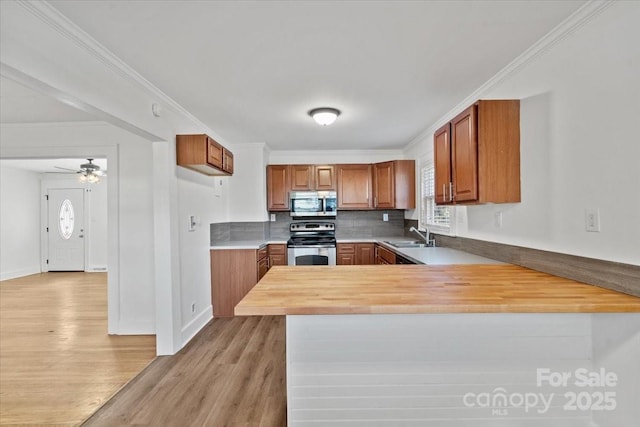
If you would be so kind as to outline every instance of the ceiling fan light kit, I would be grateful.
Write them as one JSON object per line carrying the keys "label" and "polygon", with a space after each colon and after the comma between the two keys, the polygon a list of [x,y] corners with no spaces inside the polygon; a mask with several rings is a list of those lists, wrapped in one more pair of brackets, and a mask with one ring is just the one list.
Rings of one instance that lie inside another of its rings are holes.
{"label": "ceiling fan light kit", "polygon": [[328,107],[322,107],[310,110],[308,113],[319,125],[326,126],[330,125],[335,122],[338,117],[341,113],[340,110],[334,108]]}
{"label": "ceiling fan light kit", "polygon": [[101,169],[99,165],[93,163],[94,158],[87,158],[88,163],[80,164],[80,170],[71,169],[55,166],[58,170],[59,169],[67,170],[74,173],[80,174],[79,179],[80,182],[85,183],[87,182],[96,184],[100,182],[100,177],[106,176],[106,171]]}

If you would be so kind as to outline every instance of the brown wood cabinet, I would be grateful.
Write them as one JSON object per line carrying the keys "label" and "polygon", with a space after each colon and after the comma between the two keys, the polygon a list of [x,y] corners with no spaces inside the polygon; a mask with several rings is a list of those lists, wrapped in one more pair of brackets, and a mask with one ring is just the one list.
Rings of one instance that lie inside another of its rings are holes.
{"label": "brown wood cabinet", "polygon": [[375,247],[375,264],[396,264],[396,254],[390,250],[380,245],[376,244]]}
{"label": "brown wood cabinet", "polygon": [[336,190],[336,183],[335,166],[331,165],[314,165],[314,173],[315,189],[321,191]]}
{"label": "brown wood cabinet", "polygon": [[257,261],[256,265],[257,271],[257,281],[259,281],[267,272],[270,266],[269,265],[268,248],[265,246],[257,251]]}
{"label": "brown wood cabinet", "polygon": [[290,190],[295,191],[314,190],[315,185],[314,180],[314,165],[289,165],[289,171],[291,178],[291,185]]}
{"label": "brown wood cabinet", "polygon": [[290,211],[289,202],[290,182],[288,165],[268,165],[266,170],[267,174],[267,203],[268,211]]}
{"label": "brown wood cabinet", "polygon": [[229,174],[232,175],[234,171],[234,160],[233,153],[227,149],[223,147],[223,170]]}
{"label": "brown wood cabinet", "polygon": [[290,165],[291,187],[291,191],[311,191],[316,190],[321,191],[332,190],[336,190],[335,169],[334,165]]}
{"label": "brown wood cabinet", "polygon": [[234,307],[257,283],[268,271],[272,265],[286,265],[286,244],[271,244],[258,249],[240,249],[210,250],[211,268],[211,284],[213,312],[215,317],[232,317],[234,313]]}
{"label": "brown wood cabinet", "polygon": [[355,243],[338,243],[336,253],[336,265],[356,265]]}
{"label": "brown wood cabinet", "polygon": [[286,244],[269,244],[268,247],[269,264],[269,268],[276,265],[287,265],[287,248]]}
{"label": "brown wood cabinet", "polygon": [[374,199],[373,206],[377,209],[415,209],[415,160],[397,160],[379,163],[373,165],[373,190]]}
{"label": "brown wood cabinet", "polygon": [[234,307],[255,285],[264,266],[259,263],[258,250],[252,249],[227,249],[223,250],[210,250],[211,266],[211,286],[213,313],[215,317],[232,317],[234,313]]}
{"label": "brown wood cabinet", "polygon": [[336,166],[337,170],[337,187],[338,209],[370,209],[372,206],[372,164],[343,164]]}
{"label": "brown wood cabinet", "polygon": [[176,135],[176,153],[177,165],[194,170],[207,175],[233,175],[233,154],[212,138],[205,134]]}
{"label": "brown wood cabinet", "polygon": [[374,243],[337,243],[337,265],[369,265],[374,264]]}
{"label": "brown wood cabinet", "polygon": [[436,202],[442,204],[511,203],[520,201],[520,151],[519,100],[481,100],[463,111],[450,122],[434,133],[435,184]]}

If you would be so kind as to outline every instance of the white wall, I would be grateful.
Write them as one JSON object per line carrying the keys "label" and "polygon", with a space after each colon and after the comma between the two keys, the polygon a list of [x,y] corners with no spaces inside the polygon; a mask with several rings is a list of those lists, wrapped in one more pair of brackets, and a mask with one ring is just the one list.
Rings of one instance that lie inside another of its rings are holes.
{"label": "white wall", "polygon": [[101,182],[98,184],[89,185],[89,196],[90,200],[89,207],[89,222],[90,244],[88,256],[88,271],[103,271],[107,269],[108,257],[107,259],[108,249],[107,239],[108,211],[107,198],[108,176],[101,177]]}
{"label": "white wall", "polygon": [[[182,168],[178,168],[177,173],[178,178],[179,232],[180,237],[181,309],[181,341],[185,344],[212,318],[210,262],[209,250],[210,244],[210,223],[227,221],[228,194],[227,189],[230,178],[210,177]],[[190,215],[196,216],[197,224],[194,231],[189,231],[188,227]],[[195,305],[194,311],[191,305]]]}
{"label": "white wall", "polygon": [[[615,2],[590,20],[478,96],[487,99],[521,99],[521,167],[522,203],[515,204],[468,206],[467,223],[458,228],[458,234],[467,237],[632,264],[640,265],[640,228],[637,223],[640,216],[640,178],[637,115],[640,110],[640,58],[637,41],[640,37],[640,2]],[[432,158],[432,135],[428,135],[406,151],[410,158]],[[585,208],[598,208],[600,213],[601,233],[585,232]],[[493,225],[495,212],[503,212],[503,228],[497,228]]]}
{"label": "white wall", "polygon": [[40,267],[40,174],[3,165],[0,170],[0,280],[4,280],[39,273]]}
{"label": "white wall", "polygon": [[108,158],[110,179],[104,184],[117,186],[116,212],[109,212],[110,221],[117,217],[119,227],[114,238],[116,246],[117,269],[109,265],[109,275],[117,274],[119,310],[115,314],[117,323],[116,332],[122,334],[151,334],[155,332],[154,268],[153,247],[154,243],[153,226],[152,173],[153,167],[151,145],[148,141],[108,124],[95,122],[69,124],[1,125],[0,132],[3,154],[24,150],[46,157],[59,157],[58,153],[62,150],[90,157],[104,157],[104,149],[117,152],[117,159]]}
{"label": "white wall", "polygon": [[234,176],[228,179],[229,202],[228,213],[228,221],[236,222],[267,221],[266,197],[265,145],[261,143],[254,144],[235,144],[230,148],[234,154]]}
{"label": "white wall", "polygon": [[268,158],[268,164],[322,164],[371,163],[382,162],[392,160],[401,160],[406,158],[403,150],[293,150],[291,151],[270,151]]}

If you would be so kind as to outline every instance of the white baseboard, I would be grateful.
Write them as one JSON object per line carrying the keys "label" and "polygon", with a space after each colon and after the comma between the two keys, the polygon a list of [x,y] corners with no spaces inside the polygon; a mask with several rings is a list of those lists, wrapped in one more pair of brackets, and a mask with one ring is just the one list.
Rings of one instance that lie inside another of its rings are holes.
{"label": "white baseboard", "polygon": [[129,321],[121,320],[118,323],[118,331],[114,335],[156,335],[155,321],[141,321],[133,320]]}
{"label": "white baseboard", "polygon": [[213,318],[212,307],[210,304],[209,306],[199,313],[193,320],[183,327],[181,331],[182,347],[184,347],[201,329]]}
{"label": "white baseboard", "polygon": [[41,273],[41,268],[38,266],[31,267],[12,271],[4,272],[0,272],[0,281],[2,281],[17,278],[35,274]]}
{"label": "white baseboard", "polygon": [[108,272],[107,267],[108,266],[95,265],[97,266],[90,266],[84,271],[89,272]]}

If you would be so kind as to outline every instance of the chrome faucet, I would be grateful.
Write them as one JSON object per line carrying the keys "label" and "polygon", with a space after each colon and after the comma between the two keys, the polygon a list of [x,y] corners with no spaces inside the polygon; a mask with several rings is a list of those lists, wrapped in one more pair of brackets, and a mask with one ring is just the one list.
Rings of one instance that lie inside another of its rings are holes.
{"label": "chrome faucet", "polygon": [[435,246],[435,244],[434,240],[429,240],[430,233],[428,228],[426,228],[426,231],[424,235],[417,229],[416,228],[412,226],[409,230],[410,232],[414,232],[418,234],[425,242],[428,246]]}

